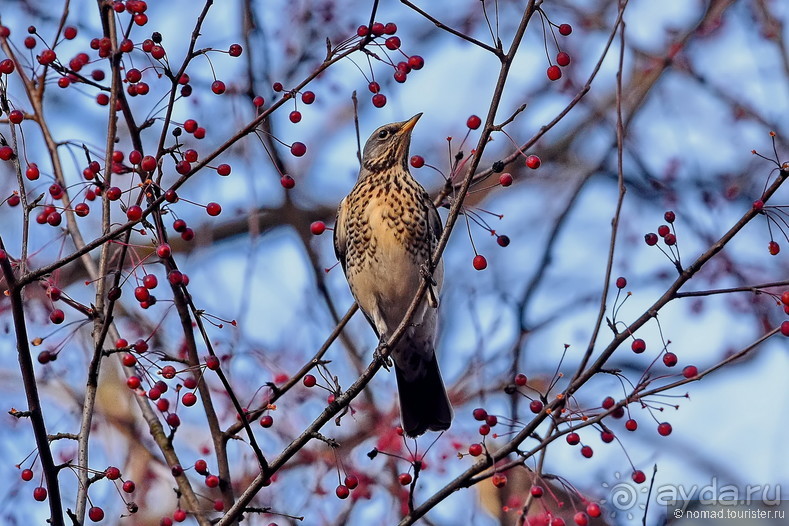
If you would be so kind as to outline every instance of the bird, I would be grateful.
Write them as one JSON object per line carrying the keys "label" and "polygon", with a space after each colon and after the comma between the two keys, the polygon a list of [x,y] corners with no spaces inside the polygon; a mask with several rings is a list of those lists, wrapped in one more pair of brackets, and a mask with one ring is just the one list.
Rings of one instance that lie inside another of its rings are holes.
{"label": "bird", "polygon": [[443,431],[449,428],[453,417],[453,412],[441,374],[435,350],[435,344],[440,290],[443,278],[443,262],[439,261],[432,273],[428,273],[431,258],[442,231],[441,219],[427,192],[411,175],[408,167],[411,133],[422,112],[405,121],[390,123],[377,128],[368,139],[363,149],[358,179],[351,191],[339,204],[334,232],[334,248],[354,298],[381,342],[377,351],[382,348],[401,323],[423,280],[428,279],[428,287],[406,330],[391,350],[399,397],[402,429],[408,437],[416,437],[428,431]]}

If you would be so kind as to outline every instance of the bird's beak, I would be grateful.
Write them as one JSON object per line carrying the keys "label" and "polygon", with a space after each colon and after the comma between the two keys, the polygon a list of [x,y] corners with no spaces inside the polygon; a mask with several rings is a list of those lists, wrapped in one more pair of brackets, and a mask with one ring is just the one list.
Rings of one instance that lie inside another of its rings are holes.
{"label": "bird's beak", "polygon": [[400,133],[410,132],[415,126],[418,121],[423,114],[420,112],[412,117],[412,118],[405,122],[401,128]]}

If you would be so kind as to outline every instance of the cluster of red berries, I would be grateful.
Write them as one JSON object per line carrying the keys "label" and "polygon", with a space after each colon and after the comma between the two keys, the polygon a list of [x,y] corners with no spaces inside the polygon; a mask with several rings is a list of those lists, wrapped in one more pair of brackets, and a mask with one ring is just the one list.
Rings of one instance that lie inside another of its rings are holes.
{"label": "cluster of red berries", "polygon": [[[672,228],[665,224],[661,224],[657,230],[657,234],[651,232],[645,235],[644,239],[647,245],[652,246],[656,245],[659,239],[659,237],[662,238],[667,246],[674,246],[677,241],[676,235],[672,232]],[[673,226],[676,217],[674,211],[667,211],[664,215],[665,221]]]}
{"label": "cluster of red berries", "polygon": [[[390,51],[399,51],[404,58],[396,63],[391,61],[394,71],[393,77],[397,83],[404,83],[407,79],[408,74],[415,70],[420,70],[424,65],[424,59],[418,55],[406,55],[401,49],[401,39],[395,35],[397,28],[396,24],[390,22],[385,24],[379,22],[375,22],[370,26],[362,25],[357,28],[357,36],[373,41],[380,37],[386,37],[381,45],[380,41],[378,45]],[[368,89],[373,94],[372,98],[372,102],[375,107],[381,108],[386,104],[387,100],[385,95],[380,92],[380,85],[374,80],[368,83]]]}
{"label": "cluster of red berries", "polygon": [[[563,51],[559,51],[556,56],[556,64],[550,64],[546,72],[548,78],[552,81],[558,80],[563,76],[560,67],[565,67],[569,65],[571,61],[570,55]],[[572,25],[564,23],[558,26],[558,31],[561,36],[569,36],[572,32]]]}

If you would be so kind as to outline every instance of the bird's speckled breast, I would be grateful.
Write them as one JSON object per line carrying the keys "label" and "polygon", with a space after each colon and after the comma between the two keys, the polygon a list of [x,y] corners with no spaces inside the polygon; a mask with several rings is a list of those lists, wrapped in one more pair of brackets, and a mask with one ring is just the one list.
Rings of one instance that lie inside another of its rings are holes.
{"label": "bird's speckled breast", "polygon": [[348,234],[346,259],[348,274],[354,274],[372,264],[386,267],[403,258],[407,258],[415,265],[420,265],[428,260],[434,241],[429,239],[428,212],[423,203],[428,199],[423,188],[410,177],[394,177],[385,173],[373,175],[359,182],[349,195],[348,200],[349,215],[347,229]]}

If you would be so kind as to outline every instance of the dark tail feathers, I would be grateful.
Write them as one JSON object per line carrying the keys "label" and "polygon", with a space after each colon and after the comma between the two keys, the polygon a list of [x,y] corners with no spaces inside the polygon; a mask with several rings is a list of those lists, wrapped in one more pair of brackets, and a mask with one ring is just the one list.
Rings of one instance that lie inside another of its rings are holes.
{"label": "dark tail feathers", "polygon": [[407,436],[414,437],[421,435],[428,430],[437,431],[442,431],[449,428],[453,417],[453,413],[440,372],[436,356],[433,354],[432,359],[422,364],[424,368],[424,374],[413,381],[408,381],[396,365],[395,369],[400,402],[402,426]]}

